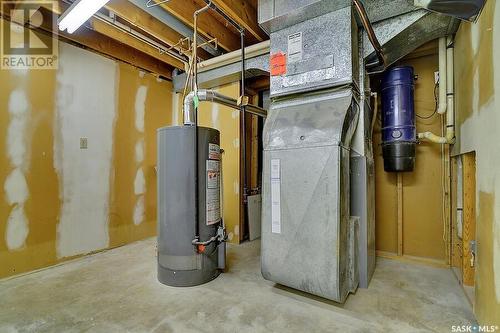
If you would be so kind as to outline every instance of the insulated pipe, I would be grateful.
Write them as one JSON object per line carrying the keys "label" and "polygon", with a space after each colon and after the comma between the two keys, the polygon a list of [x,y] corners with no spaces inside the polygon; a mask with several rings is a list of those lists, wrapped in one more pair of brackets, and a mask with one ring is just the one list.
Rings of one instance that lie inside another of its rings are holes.
{"label": "insulated pipe", "polygon": [[[442,88],[440,85],[440,108],[442,101],[446,101],[445,109],[446,111],[446,133],[444,137],[439,136],[429,132],[419,133],[418,138],[435,143],[444,144],[455,144],[454,114],[454,53],[453,38],[448,37],[448,39],[442,38],[440,40],[440,81],[444,78],[446,87],[444,90],[444,99],[442,99]],[[445,67],[445,75],[441,75],[443,60]],[[444,52],[442,52],[442,40],[444,40]],[[441,59],[443,58],[442,53],[444,53],[445,60]]]}
{"label": "insulated pipe", "polygon": [[[221,105],[227,106],[234,109],[241,109],[236,99],[223,95],[213,90],[208,90],[202,89],[197,92],[198,101],[207,101],[217,103]],[[183,107],[183,113],[184,125],[191,126],[197,123],[196,118],[195,107],[194,103],[195,97],[195,93],[196,92],[192,91],[185,97]],[[247,112],[264,118],[267,117],[267,111],[257,106],[249,104],[245,108],[245,112]]]}

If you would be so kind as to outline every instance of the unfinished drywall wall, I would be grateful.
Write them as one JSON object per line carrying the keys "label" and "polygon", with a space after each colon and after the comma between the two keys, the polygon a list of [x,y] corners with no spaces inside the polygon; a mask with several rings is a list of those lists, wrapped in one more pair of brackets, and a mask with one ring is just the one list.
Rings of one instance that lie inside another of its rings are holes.
{"label": "unfinished drywall wall", "polygon": [[156,129],[169,124],[172,119],[172,87],[170,82],[160,80],[135,68],[64,43],[60,43],[59,70],[0,71],[0,168],[0,278],[47,266],[75,256],[123,244],[156,234]]}
{"label": "unfinished drywall wall", "polygon": [[[401,181],[402,191],[402,197],[398,198],[398,183],[397,174],[384,172],[381,142],[380,122],[378,122],[374,137],[374,143],[376,170],[376,242],[377,250],[407,256],[425,258],[444,263],[446,259],[446,242],[442,239],[445,225],[443,214],[443,185],[442,146],[430,143],[422,143],[417,146],[416,163],[414,172],[402,173]],[[435,109],[434,87],[435,89],[434,72],[438,70],[438,57],[434,42],[421,48],[401,61],[398,65],[408,65],[413,67],[418,78],[415,82],[415,111],[421,118],[417,118],[417,132],[430,131],[441,136],[442,128],[442,117],[438,115],[431,116]],[[398,219],[398,205],[403,209]]]}
{"label": "unfinished drywall wall", "polygon": [[476,232],[477,240],[476,285],[474,310],[480,323],[486,325],[500,325],[500,178],[497,173],[500,162],[500,146],[497,139],[500,126],[500,63],[498,55],[500,54],[500,8],[495,1],[488,1],[477,24],[462,23],[456,37],[455,50],[456,106],[457,143],[453,149],[453,154],[458,154],[476,151],[477,215],[477,227]]}
{"label": "unfinished drywall wall", "polygon": [[110,247],[119,246],[137,239],[156,235],[156,203],[157,183],[155,167],[157,150],[156,133],[157,128],[170,125],[172,120],[172,103],[171,83],[156,78],[125,64],[120,64],[119,68],[118,105],[119,112],[115,128],[114,139],[113,170],[112,201],[110,215]]}
{"label": "unfinished drywall wall", "polygon": [[[114,123],[116,111],[115,99],[117,68],[116,62],[93,53],[86,52],[62,42],[59,52],[59,69],[56,76],[57,81],[56,94],[56,115],[54,119],[54,166],[59,177],[61,203],[57,236],[57,257],[68,257],[101,249],[107,247],[109,242],[108,229],[109,202]],[[87,146],[82,146],[82,141],[87,141]]]}

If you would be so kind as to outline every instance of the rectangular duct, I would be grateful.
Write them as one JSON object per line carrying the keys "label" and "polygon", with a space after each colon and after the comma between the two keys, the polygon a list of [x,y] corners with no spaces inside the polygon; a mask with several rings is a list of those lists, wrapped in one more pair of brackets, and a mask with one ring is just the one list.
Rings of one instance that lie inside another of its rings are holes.
{"label": "rectangular duct", "polygon": [[284,285],[339,302],[343,302],[349,293],[355,290],[358,284],[357,264],[358,248],[357,239],[358,219],[351,220],[349,202],[349,184],[350,142],[357,124],[359,109],[358,103],[351,89],[340,89],[306,94],[293,98],[273,102],[265,127],[264,144],[262,251],[261,263],[263,276],[267,279]]}

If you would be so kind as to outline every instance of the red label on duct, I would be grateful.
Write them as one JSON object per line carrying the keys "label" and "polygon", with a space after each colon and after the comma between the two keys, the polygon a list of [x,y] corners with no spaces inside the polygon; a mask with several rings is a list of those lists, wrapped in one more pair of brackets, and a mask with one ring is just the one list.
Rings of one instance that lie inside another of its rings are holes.
{"label": "red label on duct", "polygon": [[286,54],[282,53],[283,52],[279,52],[272,55],[271,54],[270,61],[270,68],[271,76],[277,76],[286,74],[287,69],[286,68]]}

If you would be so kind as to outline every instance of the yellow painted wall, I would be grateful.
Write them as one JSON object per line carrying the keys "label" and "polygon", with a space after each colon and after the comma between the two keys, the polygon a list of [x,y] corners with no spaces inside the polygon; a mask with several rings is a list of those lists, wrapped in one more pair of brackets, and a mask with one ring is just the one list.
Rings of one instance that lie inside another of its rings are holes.
{"label": "yellow painted wall", "polygon": [[[225,222],[229,240],[233,243],[239,243],[240,239],[240,214],[241,210],[240,203],[240,193],[241,189],[240,180],[240,112],[231,108],[213,103],[201,102],[199,109],[199,125],[216,129],[220,131],[221,135],[221,148],[224,149],[222,168],[223,166],[223,189],[224,193],[223,212],[223,217]],[[239,83],[233,83],[214,89],[224,95],[234,98],[239,97]],[[182,111],[181,94],[176,94],[174,105],[179,110],[175,124],[182,124]]]}
{"label": "yellow painted wall", "polygon": [[455,54],[455,71],[457,142],[453,150],[454,154],[476,151],[477,215],[476,227],[477,249],[475,299],[474,309],[479,323],[485,325],[500,325],[500,175],[499,171],[500,159],[500,145],[497,140],[500,128],[500,8],[494,0],[488,0],[477,24],[462,23],[456,37]]}
{"label": "yellow painted wall", "polygon": [[[156,234],[156,178],[154,167],[156,160],[156,128],[172,123],[172,86],[170,82],[157,80],[153,75],[146,74],[131,66],[111,60],[60,42],[60,58],[63,63],[59,70],[0,71],[0,278],[18,274],[51,265],[75,256],[66,255],[61,243],[64,234],[72,232],[61,227],[62,215],[72,216],[79,207],[79,200],[92,204],[92,192],[85,189],[85,181],[74,194],[70,175],[88,174],[90,184],[94,172],[100,172],[97,162],[109,157],[111,166],[102,185],[109,190],[109,197],[105,209],[106,215],[96,217],[106,230],[87,235],[77,235],[68,242],[78,243],[81,248],[88,248],[87,243],[92,243],[93,236],[102,237],[106,241],[100,246],[94,246],[88,251],[77,251],[74,255],[79,255],[121,245]],[[69,131],[61,133],[73,115],[62,106],[76,103],[83,94],[96,95],[95,100],[90,98],[85,101],[88,109],[78,110],[82,124],[72,123],[75,129],[74,135]],[[109,70],[113,75],[103,76],[97,75],[90,80],[82,78],[95,65]],[[104,113],[111,117],[110,128],[101,136],[92,134],[93,127],[98,128],[104,119]],[[82,128],[89,129],[87,150],[80,150],[79,141],[81,134],[76,131]],[[103,109],[103,117],[89,117],[103,105],[115,105],[115,110]],[[136,110],[144,108],[144,129],[137,129],[138,114]],[[144,175],[144,183],[137,192],[135,186],[139,168]],[[64,76],[69,70],[77,72],[71,85]],[[81,156],[83,162],[63,160],[65,156]],[[94,221],[82,221],[78,227],[85,231]],[[108,97],[100,92],[103,88],[115,90]],[[110,152],[95,149],[102,146],[111,146]],[[143,141],[143,154],[136,151],[136,146],[140,146]],[[140,204],[142,199],[144,204],[143,212]],[[140,214],[135,215],[137,206]]]}
{"label": "yellow painted wall", "polygon": [[[413,172],[403,173],[403,240],[403,255],[433,259],[443,262],[446,260],[446,248],[443,239],[444,219],[443,221],[442,160],[441,146],[429,143],[422,143],[417,146],[416,164]],[[376,244],[377,250],[393,253],[398,253],[398,211],[397,174],[384,172],[381,142],[380,122],[379,121],[374,134],[374,142],[376,174]],[[428,55],[401,61],[399,65],[409,65],[413,67],[418,78],[415,84],[415,112],[424,117],[433,113],[435,107],[434,90],[434,72],[438,70],[438,58],[436,53]],[[437,115],[430,119],[424,120],[417,118],[417,132],[431,131],[440,135],[442,128],[441,117]]]}

